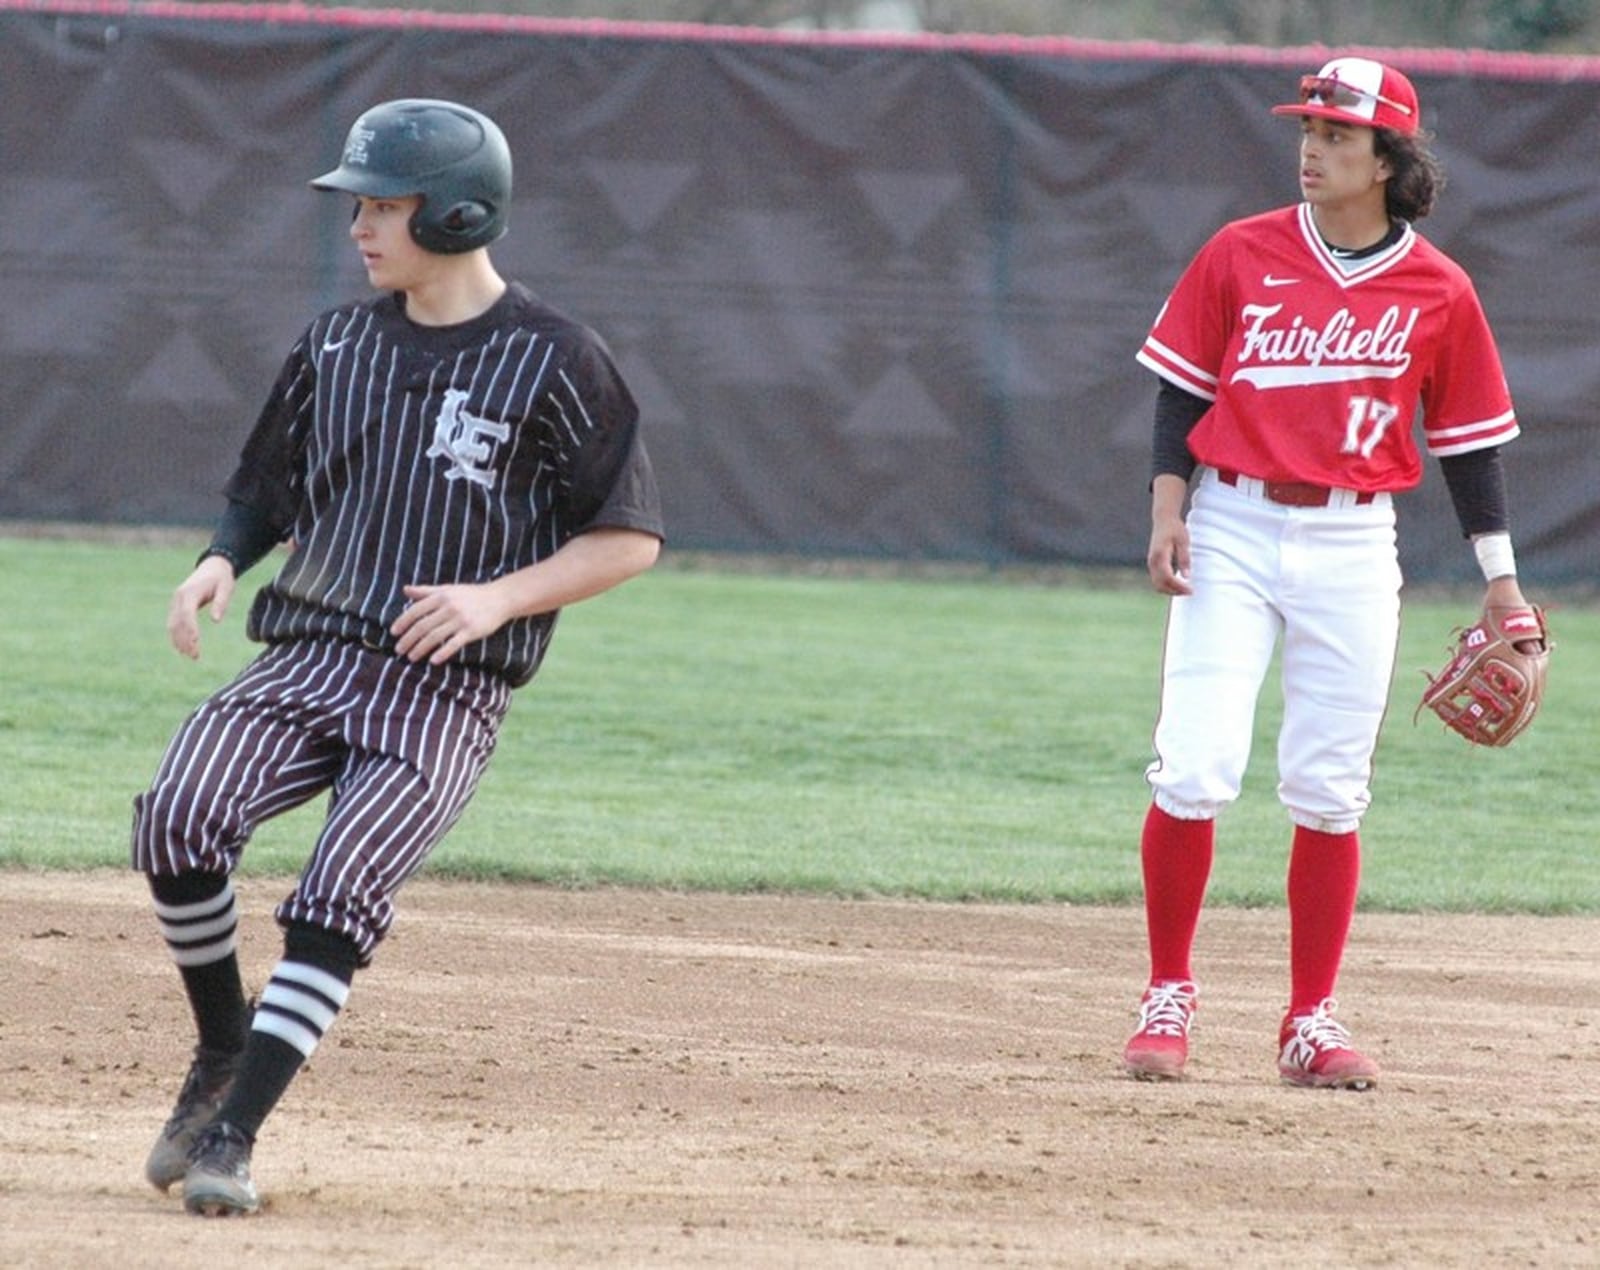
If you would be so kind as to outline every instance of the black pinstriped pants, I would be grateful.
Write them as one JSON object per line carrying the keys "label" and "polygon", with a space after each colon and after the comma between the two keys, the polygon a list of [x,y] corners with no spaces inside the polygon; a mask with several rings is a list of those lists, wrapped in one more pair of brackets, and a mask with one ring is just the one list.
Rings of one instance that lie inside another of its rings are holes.
{"label": "black pinstriped pants", "polygon": [[492,752],[512,691],[500,677],[454,665],[416,664],[351,643],[292,642],[273,645],[200,706],[173,736],[150,788],[134,799],[132,866],[152,876],[194,871],[231,873],[256,826],[329,790],[328,814],[295,889],[276,908],[277,920],[317,925],[353,940],[365,965],[393,922],[395,895],[464,811]]}

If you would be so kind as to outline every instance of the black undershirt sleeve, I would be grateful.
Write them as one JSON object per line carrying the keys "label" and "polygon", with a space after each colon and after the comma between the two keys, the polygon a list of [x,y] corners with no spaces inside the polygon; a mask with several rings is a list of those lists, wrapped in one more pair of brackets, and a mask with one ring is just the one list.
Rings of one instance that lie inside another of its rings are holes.
{"label": "black undershirt sleeve", "polygon": [[263,512],[251,505],[231,498],[213,534],[211,543],[201,556],[201,560],[212,555],[222,556],[230,563],[236,577],[241,576],[268,553],[280,540],[281,536]]}
{"label": "black undershirt sleeve", "polygon": [[1156,401],[1151,476],[1176,475],[1187,481],[1192,475],[1197,464],[1187,446],[1187,438],[1194,426],[1210,407],[1210,402],[1162,379]]}
{"label": "black undershirt sleeve", "polygon": [[1499,447],[1490,447],[1439,459],[1440,467],[1464,536],[1471,537],[1481,534],[1508,531],[1509,525],[1503,464]]}

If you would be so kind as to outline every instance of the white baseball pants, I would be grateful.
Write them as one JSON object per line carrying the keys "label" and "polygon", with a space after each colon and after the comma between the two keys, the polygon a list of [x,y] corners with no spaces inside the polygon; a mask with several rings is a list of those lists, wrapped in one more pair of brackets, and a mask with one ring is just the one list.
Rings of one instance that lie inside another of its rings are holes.
{"label": "white baseball pants", "polygon": [[1156,756],[1147,773],[1158,807],[1181,819],[1211,819],[1238,797],[1250,752],[1259,692],[1280,639],[1284,717],[1278,741],[1279,796],[1294,823],[1327,833],[1353,832],[1369,804],[1373,754],[1388,701],[1398,639],[1401,583],[1392,502],[1386,495],[1362,506],[1347,497],[1321,508],[1286,507],[1267,500],[1257,482],[1226,485],[1204,468],[1188,515],[1194,594],[1171,600],[1163,661],[1162,692],[1154,740]]}

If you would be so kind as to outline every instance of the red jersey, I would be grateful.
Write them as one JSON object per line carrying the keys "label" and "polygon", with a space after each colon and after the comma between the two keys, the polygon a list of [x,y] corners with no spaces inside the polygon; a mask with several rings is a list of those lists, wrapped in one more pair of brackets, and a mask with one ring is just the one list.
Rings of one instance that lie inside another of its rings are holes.
{"label": "red jersey", "polygon": [[1509,442],[1519,431],[1497,348],[1473,285],[1462,268],[1407,225],[1396,243],[1371,256],[1343,262],[1320,238],[1306,203],[1229,223],[1211,238],[1179,279],[1138,354],[1138,361],[1177,386],[1214,404],[1190,432],[1189,447],[1198,462],[1260,478],[1370,491],[1399,491],[1422,479],[1414,423],[1420,405],[1426,450],[1439,457]]}

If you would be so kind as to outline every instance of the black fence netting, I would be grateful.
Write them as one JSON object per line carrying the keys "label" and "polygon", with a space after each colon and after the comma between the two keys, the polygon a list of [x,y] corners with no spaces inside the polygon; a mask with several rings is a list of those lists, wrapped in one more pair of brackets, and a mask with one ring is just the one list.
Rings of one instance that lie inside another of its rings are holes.
{"label": "black fence netting", "polygon": [[[497,118],[512,141],[517,187],[509,234],[494,251],[500,269],[603,332],[641,402],[675,545],[702,549],[1135,566],[1144,558],[1153,379],[1132,357],[1179,269],[1222,220],[1297,198],[1294,125],[1267,112],[1325,52],[1197,49],[1052,41],[807,39],[649,26],[445,19],[291,7],[88,4],[0,7],[0,517],[133,523],[207,524],[220,508],[220,487],[288,346],[317,311],[365,292],[341,197],[311,192],[306,180],[335,164],[347,127],[368,104],[402,95],[460,99]],[[1525,433],[1506,452],[1522,571],[1543,581],[1587,578],[1600,551],[1600,488],[1593,449],[1600,398],[1600,61],[1397,51],[1389,55],[1413,76],[1451,182],[1424,232],[1472,273],[1499,338]],[[1402,503],[1402,560],[1413,579],[1473,576],[1435,464]]]}

